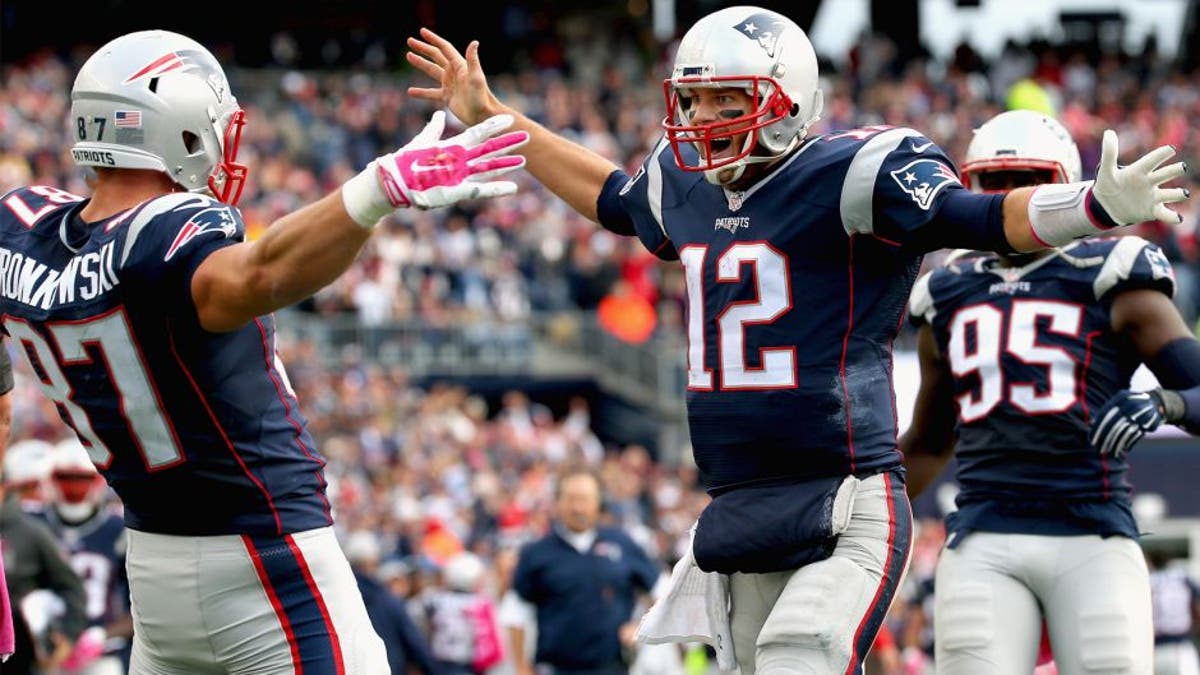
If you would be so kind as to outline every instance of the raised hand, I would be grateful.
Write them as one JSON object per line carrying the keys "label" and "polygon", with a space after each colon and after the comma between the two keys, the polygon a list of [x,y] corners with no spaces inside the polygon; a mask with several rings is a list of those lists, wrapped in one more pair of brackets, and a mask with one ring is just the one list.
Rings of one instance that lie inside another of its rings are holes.
{"label": "raised hand", "polygon": [[429,29],[422,28],[419,33],[424,40],[412,37],[406,41],[410,50],[406,55],[408,62],[439,83],[434,87],[408,87],[408,93],[411,97],[432,101],[447,108],[466,124],[477,124],[489,115],[488,111],[496,109],[498,102],[490,90],[478,57],[479,41],[473,41],[467,46],[465,58],[452,44]]}
{"label": "raised hand", "polygon": [[445,113],[437,110],[425,128],[406,147],[378,159],[379,180],[393,207],[413,206],[425,209],[447,206],[465,199],[493,197],[516,193],[517,185],[510,181],[491,180],[523,166],[526,160],[523,156],[506,154],[528,142],[530,136],[524,131],[499,134],[513,123],[510,115],[497,115],[472,126],[452,138],[441,140],[445,122]]}
{"label": "raised hand", "polygon": [[435,112],[424,129],[402,148],[377,158],[362,172],[344,184],[342,190],[343,202],[349,215],[363,227],[372,227],[384,216],[398,208],[412,207],[427,209],[448,206],[463,200],[507,195],[517,192],[517,183],[494,179],[525,165],[525,157],[508,153],[529,142],[529,133],[522,131],[501,133],[513,124],[511,115],[493,116],[449,139],[441,139],[445,124],[445,111]]}
{"label": "raised hand", "polygon": [[1117,166],[1118,139],[1115,131],[1107,130],[1103,134],[1101,159],[1092,194],[1099,204],[1118,226],[1154,220],[1173,225],[1182,222],[1182,216],[1165,205],[1189,198],[1189,192],[1182,188],[1163,188],[1159,186],[1185,175],[1187,171],[1186,163],[1179,162],[1163,167],[1159,166],[1176,153],[1175,147],[1167,145],[1158,147],[1127,166]]}

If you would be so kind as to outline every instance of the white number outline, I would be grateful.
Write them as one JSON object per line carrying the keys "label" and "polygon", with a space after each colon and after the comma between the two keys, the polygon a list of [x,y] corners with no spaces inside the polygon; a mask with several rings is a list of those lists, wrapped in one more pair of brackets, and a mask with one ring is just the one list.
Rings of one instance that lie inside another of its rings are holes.
{"label": "white number outline", "polygon": [[84,198],[54,187],[41,185],[36,185],[28,188],[32,193],[45,198],[51,202],[34,211],[19,193],[14,193],[4,199],[4,204],[26,227],[31,229],[37,221],[49,212],[61,205],[80,201]]}
{"label": "white number outline", "polygon": [[51,322],[44,324],[54,343],[54,347],[27,320],[7,315],[2,319],[10,336],[21,343],[30,362],[36,361],[46,379],[37,378],[43,393],[65,411],[68,424],[78,433],[96,467],[104,470],[111,465],[113,453],[95,431],[87,411],[74,400],[74,387],[62,368],[95,362],[86,345],[93,345],[107,372],[109,381],[118,399],[118,406],[147,471],[154,472],[175,466],[186,460],[175,428],[165,411],[161,396],[136,344],[124,307],[118,306],[105,312],[82,320]]}
{"label": "white number outline", "polygon": [[[1054,300],[1014,299],[1007,313],[988,303],[981,303],[964,307],[955,312],[948,325],[947,357],[955,377],[960,378],[974,372],[979,374],[978,391],[969,391],[956,397],[962,422],[969,423],[985,417],[1004,399],[1027,415],[1059,414],[1068,411],[1079,399],[1076,359],[1063,347],[1039,343],[1038,317],[1047,317],[1051,320],[1045,331],[1069,337],[1079,337],[1084,310],[1080,304]],[[1034,381],[1008,381],[1000,365],[1001,348],[1024,364],[1046,369],[1045,391],[1040,393]],[[966,354],[966,327],[969,323],[975,325],[976,347],[974,353]]]}
{"label": "white number outline", "polygon": [[[717,283],[743,283],[742,267],[748,264],[753,267],[753,281],[756,291],[756,299],[731,302],[716,316],[718,360],[720,364],[719,387],[721,391],[762,391],[797,388],[797,346],[763,347],[758,348],[760,366],[751,368],[747,364],[745,349],[745,330],[747,326],[772,324],[793,308],[789,262],[786,256],[766,242],[734,242],[717,259],[713,277]],[[704,272],[709,247],[705,245],[686,245],[679,252],[684,270],[687,296],[688,374],[688,389],[694,391],[714,391],[713,370],[707,366],[707,354]]]}

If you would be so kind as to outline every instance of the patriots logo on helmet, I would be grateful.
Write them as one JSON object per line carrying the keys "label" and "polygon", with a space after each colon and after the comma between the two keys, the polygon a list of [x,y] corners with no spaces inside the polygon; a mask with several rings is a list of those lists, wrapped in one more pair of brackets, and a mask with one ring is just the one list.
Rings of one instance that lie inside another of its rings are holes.
{"label": "patriots logo on helmet", "polygon": [[959,179],[944,163],[931,159],[917,159],[894,171],[889,172],[891,176],[904,192],[908,194],[921,209],[927,210],[932,206],[935,196],[945,187],[952,184],[961,185]]}
{"label": "patriots logo on helmet", "polygon": [[[127,77],[122,84],[130,84],[145,78],[155,78],[172,71],[194,69],[198,69],[209,74],[215,74],[219,72],[209,56],[196,50],[181,50],[162,55],[150,62]],[[218,94],[218,99],[222,98]]]}
{"label": "patriots logo on helmet", "polygon": [[777,15],[769,13],[756,13],[737,24],[734,28],[748,38],[756,42],[771,58],[775,57],[779,39],[786,25],[783,19]]}
{"label": "patriots logo on helmet", "polygon": [[225,238],[233,238],[237,232],[237,223],[231,211],[228,207],[223,206],[203,209],[190,218],[179,231],[164,257],[164,261],[169,261],[184,245],[203,234],[211,232],[221,232]]}

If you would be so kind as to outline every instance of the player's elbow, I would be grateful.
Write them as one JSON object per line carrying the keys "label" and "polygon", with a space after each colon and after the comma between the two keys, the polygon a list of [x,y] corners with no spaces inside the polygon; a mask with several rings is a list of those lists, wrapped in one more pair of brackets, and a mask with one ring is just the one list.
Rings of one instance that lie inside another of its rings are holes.
{"label": "player's elbow", "polygon": [[208,332],[229,332],[244,326],[258,316],[270,312],[268,302],[277,291],[279,285],[269,266],[258,264],[248,256],[239,254],[238,247],[229,247],[213,254],[197,268],[191,283],[191,293],[201,327]]}

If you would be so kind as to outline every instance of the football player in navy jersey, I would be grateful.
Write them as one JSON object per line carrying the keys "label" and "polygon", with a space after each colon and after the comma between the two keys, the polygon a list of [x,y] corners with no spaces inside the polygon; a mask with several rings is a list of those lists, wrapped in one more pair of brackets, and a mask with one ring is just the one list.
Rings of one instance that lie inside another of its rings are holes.
{"label": "football player in navy jersey", "polygon": [[[900,440],[911,496],[924,491],[952,456],[957,456],[958,509],[947,517],[947,544],[938,562],[935,583],[935,661],[938,673],[1014,675],[1033,671],[1044,619],[1059,672],[1151,673],[1153,644],[1149,582],[1131,506],[1124,451],[1130,442],[1166,418],[1191,425],[1183,409],[1166,414],[1155,403],[1181,394],[1174,392],[1132,395],[1126,391],[1133,371],[1144,361],[1162,382],[1187,389],[1200,383],[1200,349],[1171,300],[1175,280],[1170,265],[1159,248],[1133,235],[1090,239],[1035,253],[965,255],[919,278],[909,301],[911,320],[919,326],[918,346],[922,378],[911,425]],[[969,188],[983,194],[1047,182],[1070,184],[1080,180],[1080,154],[1065,128],[1054,119],[1033,111],[1009,111],[992,118],[974,133],[961,171]],[[1092,430],[1101,419],[1108,430]]]}
{"label": "football player in navy jersey", "polygon": [[873,641],[909,558],[912,515],[904,492],[891,383],[891,350],[923,252],[947,247],[1027,252],[1147,219],[1180,220],[1165,204],[1186,198],[1183,190],[1157,187],[1185,171],[1181,163],[1161,167],[1174,150],[1162,147],[1126,167],[1116,167],[1116,134],[1105,136],[1104,167],[1097,180],[1014,190],[1006,195],[978,195],[962,189],[953,163],[936,144],[912,129],[880,127],[809,136],[822,108],[815,54],[804,32],[787,17],[761,8],[739,5],[703,16],[681,39],[665,89],[664,136],[632,177],[598,154],[554,134],[498,100],[488,87],[475,41],[463,52],[427,28],[409,41],[409,62],[437,83],[409,89],[410,95],[440,102],[469,124],[502,111],[532,135],[526,153],[530,173],[574,209],[616,233],[638,237],[656,256],[681,263],[687,286],[687,406],[693,453],[713,500],[698,520],[692,551],[700,570],[730,574],[732,643],[743,674],[855,672]]}
{"label": "football player in navy jersey", "polygon": [[48,506],[39,514],[62,547],[67,559],[83,584],[88,627],[77,641],[65,666],[78,675],[120,675],[126,671],[126,654],[132,629],[125,572],[125,530],[122,517],[105,507],[105,484],[80,441],[70,437],[54,445],[52,456]]}
{"label": "football player in navy jersey", "polygon": [[101,46],[82,66],[72,87],[70,125],[74,163],[96,171],[88,198],[43,185],[20,187],[0,197],[0,314],[4,331],[27,357],[45,394],[52,399],[122,503],[128,532],[127,567],[135,627],[130,670],[139,673],[254,672],[387,673],[384,646],[371,628],[356,582],[332,531],[323,464],[275,351],[274,311],[306,297],[332,281],[353,262],[378,221],[396,209],[442,207],[470,198],[512,194],[515,183],[493,179],[524,164],[512,151],[528,139],[525,132],[502,133],[512,119],[495,117],[443,141],[444,113],[439,112],[408,145],[376,159],[339,189],[275,222],[255,241],[245,241],[241,212],[235,206],[248,174],[237,155],[245,119],[219,63],[201,44],[168,31],[138,31]]}

